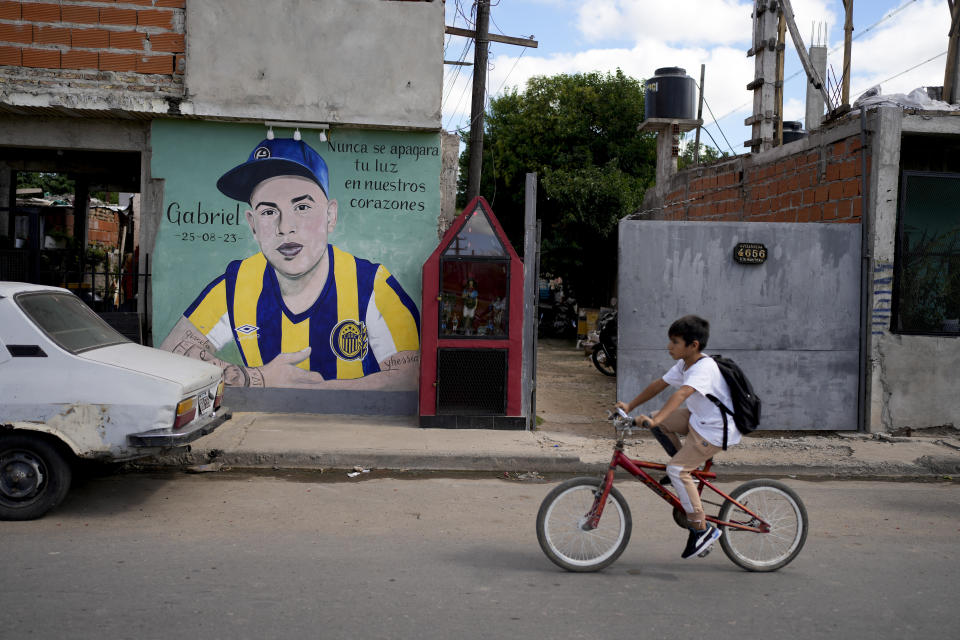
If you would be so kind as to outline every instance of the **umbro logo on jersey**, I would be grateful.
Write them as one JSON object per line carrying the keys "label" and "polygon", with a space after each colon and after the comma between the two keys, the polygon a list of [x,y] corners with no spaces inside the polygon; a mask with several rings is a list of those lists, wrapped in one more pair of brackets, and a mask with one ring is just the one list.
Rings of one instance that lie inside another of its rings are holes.
{"label": "umbro logo on jersey", "polygon": [[256,335],[259,327],[249,324],[245,324],[241,326],[236,328],[235,331],[243,337],[249,337],[251,334]]}

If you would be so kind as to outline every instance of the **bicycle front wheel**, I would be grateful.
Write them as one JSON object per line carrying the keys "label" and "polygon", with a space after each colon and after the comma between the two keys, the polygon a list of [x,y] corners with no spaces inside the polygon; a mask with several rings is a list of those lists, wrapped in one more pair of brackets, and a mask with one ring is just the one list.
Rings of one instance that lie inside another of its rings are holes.
{"label": "bicycle front wheel", "polygon": [[569,480],[554,488],[544,499],[539,509],[536,526],[539,544],[549,559],[563,569],[574,572],[598,571],[610,565],[620,556],[628,544],[632,528],[632,521],[629,508],[621,493],[616,488],[611,487],[601,518],[595,528],[590,528],[588,524],[598,495],[602,488],[603,479],[581,477]]}
{"label": "bicycle front wheel", "polygon": [[[749,571],[762,572],[774,571],[788,564],[797,556],[804,545],[808,529],[808,519],[805,507],[798,495],[786,485],[775,480],[761,479],[748,482],[731,491],[731,497],[754,512],[769,524],[770,530],[766,533],[755,533],[725,526],[720,542],[723,551],[737,565]],[[724,503],[718,516],[720,520],[756,527],[760,523],[728,499]]]}

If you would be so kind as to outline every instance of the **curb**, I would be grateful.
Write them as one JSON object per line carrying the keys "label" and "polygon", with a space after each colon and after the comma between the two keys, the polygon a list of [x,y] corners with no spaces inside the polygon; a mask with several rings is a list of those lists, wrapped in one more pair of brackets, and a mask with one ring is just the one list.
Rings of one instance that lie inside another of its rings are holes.
{"label": "curb", "polygon": [[[483,472],[529,472],[595,475],[603,474],[609,463],[605,461],[586,462],[574,455],[541,456],[492,454],[437,454],[419,455],[383,453],[358,450],[318,454],[298,452],[259,453],[253,452],[210,452],[200,451],[177,455],[159,456],[141,463],[141,467],[182,468],[214,462],[234,470],[283,470],[349,470],[357,466],[375,470],[400,471]],[[894,463],[823,465],[779,465],[727,462],[714,466],[720,480],[765,477],[814,480],[937,479],[950,479],[955,475],[960,477],[960,460],[950,457],[925,456],[912,463]],[[630,477],[625,471],[618,469],[618,476]]]}
{"label": "curb", "polygon": [[[270,453],[226,453],[212,457],[202,452],[191,453],[175,456],[159,456],[144,464],[151,466],[179,467],[209,463],[215,461],[234,469],[351,469],[355,466],[361,466],[365,468],[398,471],[422,470],[427,471],[531,471],[574,473],[587,470],[587,466],[576,456],[560,456],[549,458],[537,456],[513,455],[472,455],[452,454],[420,455],[381,453],[372,453],[368,451],[307,454],[300,452]],[[600,469],[600,465],[589,465],[592,471]]]}

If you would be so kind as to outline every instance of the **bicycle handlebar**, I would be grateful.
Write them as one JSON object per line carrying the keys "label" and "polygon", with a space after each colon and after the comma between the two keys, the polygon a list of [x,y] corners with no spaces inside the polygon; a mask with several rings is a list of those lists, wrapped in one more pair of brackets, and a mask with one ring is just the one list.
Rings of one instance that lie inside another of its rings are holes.
{"label": "bicycle handlebar", "polygon": [[622,438],[633,434],[636,429],[643,428],[649,429],[656,439],[671,457],[677,454],[677,448],[673,443],[659,427],[654,427],[652,422],[644,418],[638,426],[636,419],[628,414],[621,408],[617,407],[617,414],[608,411],[608,419],[612,419],[618,438]]}

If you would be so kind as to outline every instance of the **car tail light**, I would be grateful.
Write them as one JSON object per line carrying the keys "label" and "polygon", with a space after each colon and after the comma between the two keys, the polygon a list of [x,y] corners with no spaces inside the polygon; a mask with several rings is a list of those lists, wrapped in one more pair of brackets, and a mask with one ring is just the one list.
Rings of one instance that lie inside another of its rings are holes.
{"label": "car tail light", "polygon": [[213,406],[215,410],[221,406],[225,383],[221,381],[217,388],[216,396],[215,397]]}
{"label": "car tail light", "polygon": [[173,426],[174,429],[178,429],[193,420],[196,415],[196,410],[193,398],[189,398],[181,401],[177,406],[176,417]]}

